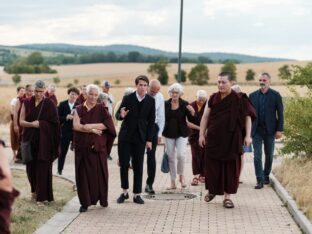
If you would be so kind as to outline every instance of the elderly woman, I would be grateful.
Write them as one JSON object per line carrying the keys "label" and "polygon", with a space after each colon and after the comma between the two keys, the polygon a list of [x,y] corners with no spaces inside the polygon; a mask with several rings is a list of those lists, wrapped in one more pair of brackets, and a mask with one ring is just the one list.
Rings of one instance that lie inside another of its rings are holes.
{"label": "elderly woman", "polygon": [[77,187],[77,191],[81,206],[78,212],[86,212],[90,205],[95,205],[99,200],[102,207],[108,207],[108,183],[107,152],[111,151],[112,144],[108,144],[108,138],[113,140],[116,136],[116,133],[112,119],[106,108],[102,104],[98,104],[97,101],[99,94],[99,88],[95,85],[91,84],[87,86],[87,98],[84,104],[78,106],[74,114],[73,127],[75,131],[74,135],[75,157],[76,183]]}
{"label": "elderly woman", "polygon": [[54,103],[49,99],[44,97],[45,83],[39,79],[35,84],[35,95],[28,100],[24,100],[20,116],[20,125],[23,127],[22,142],[30,142],[33,160],[27,163],[26,166],[27,175],[31,186],[32,198],[37,201],[38,205],[42,205],[47,202],[53,201],[52,178],[52,163],[59,155],[58,149],[60,142],[60,125],[56,107]]}
{"label": "elderly woman", "polygon": [[[234,208],[234,205],[229,195],[236,193],[238,188],[241,163],[241,156],[243,153],[243,143],[249,147],[251,143],[251,119],[255,117],[255,111],[252,105],[248,105],[250,102],[246,95],[240,95],[231,89],[232,78],[230,73],[223,72],[218,75],[218,86],[219,92],[212,94],[208,102],[200,124],[200,130],[199,145],[205,148],[205,185],[209,192],[204,198],[206,202],[210,202],[216,195],[224,195],[223,206],[226,208]],[[245,138],[241,137],[244,127],[246,132]]]}
{"label": "elderly woman", "polygon": [[[165,101],[165,125],[163,135],[165,138],[166,151],[168,155],[169,159],[169,164],[171,180],[171,184],[167,189],[176,189],[176,179],[177,173],[179,176],[179,182],[181,183],[181,187],[185,188],[186,186],[184,174],[185,160],[186,154],[187,138],[189,131],[187,126],[186,119],[191,120],[195,113],[195,109],[180,97],[183,95],[183,87],[177,83],[173,83],[169,88],[168,92],[170,96],[169,100]],[[177,160],[177,167],[176,164],[176,158]]]}
{"label": "elderly woman", "polygon": [[200,122],[202,118],[204,111],[207,99],[207,92],[204,90],[198,90],[196,94],[196,101],[192,102],[190,105],[194,108],[195,112],[195,116],[192,121],[187,121],[187,124],[190,129],[189,139],[190,147],[191,145],[192,159],[192,169],[194,177],[191,183],[192,187],[198,185],[199,181],[203,183],[204,183],[204,151],[202,147],[200,147],[198,142],[199,138]]}

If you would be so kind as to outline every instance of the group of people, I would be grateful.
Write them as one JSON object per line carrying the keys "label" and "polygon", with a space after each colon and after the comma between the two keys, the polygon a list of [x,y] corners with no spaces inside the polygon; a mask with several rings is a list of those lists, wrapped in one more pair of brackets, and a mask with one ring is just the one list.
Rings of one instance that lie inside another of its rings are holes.
{"label": "group of people", "polygon": [[[32,197],[40,206],[53,200],[52,177],[52,163],[58,157],[58,175],[62,173],[67,152],[70,147],[74,150],[77,193],[81,204],[79,212],[86,212],[90,205],[95,205],[99,201],[101,206],[108,207],[108,167],[107,163],[116,135],[117,137],[114,121],[122,122],[118,134],[118,161],[120,169],[121,193],[116,203],[124,203],[129,197],[129,168],[133,168],[133,203],[144,204],[142,197],[144,158],[146,152],[147,158],[147,179],[145,183],[145,193],[155,194],[153,186],[156,172],[156,147],[164,137],[165,149],[169,157],[170,179],[168,190],[187,187],[185,175],[185,163],[188,141],[191,147],[193,176],[192,185],[204,183],[208,192],[203,199],[208,203],[217,195],[224,195],[223,207],[233,209],[234,205],[229,195],[237,193],[244,154],[243,147],[253,144],[255,172],[257,180],[256,189],[262,189],[264,184],[268,184],[272,165],[274,141],[282,136],[283,126],[283,109],[282,98],[278,92],[270,88],[270,74],[262,73],[259,77],[260,89],[248,96],[232,86],[232,77],[230,73],[223,72],[218,75],[218,92],[211,94],[209,98],[206,90],[197,90],[196,100],[190,103],[182,99],[183,87],[176,82],[168,88],[169,99],[165,101],[160,91],[161,85],[158,80],[149,81],[148,77],[141,75],[135,78],[135,89],[127,89],[121,102],[114,106],[114,98],[109,92],[110,84],[106,80],[102,83],[102,93],[98,86],[91,84],[78,89],[74,87],[68,88],[68,98],[58,104],[55,94],[55,86],[51,85],[46,89],[44,81],[39,80],[33,85],[18,88],[16,101],[12,105],[12,143],[14,160],[18,160],[20,142],[30,141],[33,160],[25,165],[31,188]],[[264,144],[265,158],[264,170],[262,164],[262,144]]]}

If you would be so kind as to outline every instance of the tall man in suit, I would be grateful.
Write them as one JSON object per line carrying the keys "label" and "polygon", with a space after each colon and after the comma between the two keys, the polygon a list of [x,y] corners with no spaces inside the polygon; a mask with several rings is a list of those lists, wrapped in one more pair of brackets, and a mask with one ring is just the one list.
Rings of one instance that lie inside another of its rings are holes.
{"label": "tall man in suit", "polygon": [[64,101],[61,102],[58,107],[58,113],[61,125],[61,150],[60,155],[58,159],[58,174],[62,176],[62,171],[64,167],[65,160],[68,150],[70,143],[73,139],[73,110],[76,106],[77,105],[76,101],[79,95],[79,91],[76,87],[72,87],[67,90],[68,95],[68,99]]}
{"label": "tall man in suit", "polygon": [[[276,91],[270,88],[270,82],[271,78],[268,73],[262,73],[259,77],[260,89],[250,94],[250,99],[256,109],[257,115],[256,119],[252,125],[252,133],[251,131],[253,145],[254,149],[254,163],[255,171],[257,182],[255,189],[259,189],[263,188],[263,184],[270,184],[269,177],[272,167],[274,148],[275,139],[281,138],[283,129],[283,107],[282,98],[280,94]],[[265,161],[264,166],[264,170],[262,163],[262,144],[264,144]]]}
{"label": "tall man in suit", "polygon": [[140,204],[144,204],[144,200],[141,198],[140,194],[142,190],[142,186],[143,164],[145,147],[148,151],[152,149],[153,130],[155,122],[155,102],[154,98],[147,94],[149,82],[148,77],[141,75],[135,78],[136,92],[123,97],[122,103],[115,115],[117,120],[123,120],[118,137],[118,152],[120,167],[121,187],[123,191],[117,201],[117,203],[122,203],[129,198],[128,191],[129,186],[128,175],[128,169],[131,156],[132,160],[132,164],[134,176],[133,179],[133,194],[134,192],[133,202]]}

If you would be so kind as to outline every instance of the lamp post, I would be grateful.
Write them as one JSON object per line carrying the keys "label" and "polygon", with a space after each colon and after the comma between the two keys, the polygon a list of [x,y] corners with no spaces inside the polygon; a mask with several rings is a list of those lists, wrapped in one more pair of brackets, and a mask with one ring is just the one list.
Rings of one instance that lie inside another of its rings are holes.
{"label": "lamp post", "polygon": [[179,42],[179,48],[178,65],[178,81],[180,84],[181,80],[181,57],[182,41],[182,33],[183,17],[183,0],[181,0],[180,13],[180,25]]}

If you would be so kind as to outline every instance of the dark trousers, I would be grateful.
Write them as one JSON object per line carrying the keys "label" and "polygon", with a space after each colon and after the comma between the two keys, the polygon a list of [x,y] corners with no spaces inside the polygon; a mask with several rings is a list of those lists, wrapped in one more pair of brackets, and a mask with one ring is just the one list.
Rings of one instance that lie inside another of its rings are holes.
{"label": "dark trousers", "polygon": [[62,172],[62,170],[63,170],[66,157],[69,147],[70,143],[72,139],[72,136],[62,136],[61,141],[61,150],[60,155],[58,159],[58,172]]}
{"label": "dark trousers", "polygon": [[158,134],[159,128],[157,124],[155,124],[154,127],[154,129],[152,143],[152,149],[148,151],[147,152],[147,170],[148,178],[147,176],[146,184],[152,186],[154,182],[156,170],[156,161],[155,157],[156,149],[158,142]]}
{"label": "dark trousers", "polygon": [[[265,180],[269,180],[269,177],[272,167],[274,148],[275,141],[275,137],[276,136],[267,134],[265,129],[261,128],[258,127],[255,134],[252,138],[252,140],[254,151],[254,162],[255,172],[257,180],[257,182],[262,182]],[[263,170],[262,157],[262,144],[264,145],[265,161],[264,165],[264,169]]]}
{"label": "dark trousers", "polygon": [[118,154],[120,166],[120,170],[121,186],[124,189],[128,189],[129,187],[128,172],[129,168],[130,158],[132,159],[133,174],[133,193],[141,193],[142,191],[142,186],[143,166],[145,146],[145,143],[139,142],[127,142],[119,141],[118,144]]}

